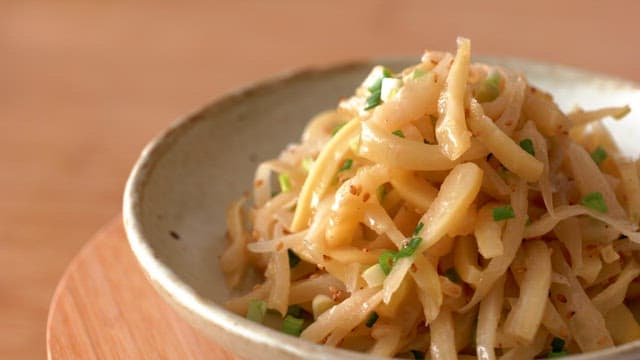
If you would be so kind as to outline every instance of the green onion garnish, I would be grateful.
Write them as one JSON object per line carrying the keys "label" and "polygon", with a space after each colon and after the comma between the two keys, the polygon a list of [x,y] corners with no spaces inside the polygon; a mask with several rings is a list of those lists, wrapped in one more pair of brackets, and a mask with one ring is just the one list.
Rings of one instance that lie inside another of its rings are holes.
{"label": "green onion garnish", "polygon": [[422,229],[423,229],[424,225],[422,222],[419,222],[419,223],[415,229],[413,233],[414,236],[419,234]]}
{"label": "green onion garnish", "polygon": [[366,321],[366,325],[369,329],[370,328],[375,324],[379,317],[379,315],[375,311],[371,313]]}
{"label": "green onion garnish", "polygon": [[385,275],[388,275],[390,272],[395,260],[395,253],[391,251],[386,251],[381,254],[378,261],[381,268]]}
{"label": "green onion garnish", "polygon": [[425,358],[424,352],[416,350],[411,350],[410,352],[412,353],[414,360],[424,360]]}
{"label": "green onion garnish", "polygon": [[564,350],[565,342],[562,338],[554,337],[551,343],[551,346],[552,350],[547,356],[548,358],[552,358],[563,357],[567,355],[567,352]]}
{"label": "green onion garnish", "polygon": [[374,108],[382,103],[381,97],[381,93],[379,90],[378,92],[374,92],[367,98],[364,110],[369,110],[373,108]]}
{"label": "green onion garnish", "polygon": [[591,156],[594,161],[597,165],[600,165],[608,156],[608,155],[605,149],[599,146],[591,153]]}
{"label": "green onion garnish", "polygon": [[250,300],[247,313],[246,318],[250,320],[258,323],[262,323],[267,310],[266,302],[262,300]]}
{"label": "green onion garnish", "polygon": [[381,97],[382,79],[387,78],[393,77],[392,73],[388,68],[383,68],[383,72],[382,76],[376,79],[368,89],[371,94],[367,99],[365,105],[364,110],[369,110],[381,104],[382,102]]}
{"label": "green onion garnish", "polygon": [[427,73],[424,70],[420,69],[415,69],[413,73],[412,78],[415,79],[419,78],[425,75]]}
{"label": "green onion garnish", "polygon": [[382,203],[386,196],[388,192],[388,190],[385,184],[381,184],[383,185],[378,186],[376,190],[376,195],[379,203]]}
{"label": "green onion garnish", "polygon": [[302,161],[301,166],[302,164],[302,168],[307,172],[311,172],[310,171],[313,165],[314,161],[311,157],[305,157]]}
{"label": "green onion garnish", "polygon": [[287,314],[285,315],[290,315],[294,317],[299,318],[302,316],[302,312],[303,310],[301,306],[296,304],[297,305],[289,305],[287,310]]}
{"label": "green onion garnish", "polygon": [[535,156],[535,152],[532,140],[528,138],[527,138],[519,142],[520,147],[528,153],[533,156]]}
{"label": "green onion garnish", "polygon": [[608,213],[608,208],[604,200],[603,196],[601,192],[593,192],[588,194],[582,198],[581,203],[585,206],[602,213]]}
{"label": "green onion garnish", "polygon": [[481,83],[476,92],[476,99],[480,102],[489,102],[495,100],[499,96],[500,92],[500,85],[501,77],[498,72],[493,72]]}
{"label": "green onion garnish", "polygon": [[345,159],[345,160],[342,166],[339,170],[338,172],[341,172],[349,170],[352,167],[353,161],[352,159]]}
{"label": "green onion garnish", "polygon": [[419,246],[423,238],[419,237],[414,237],[412,238],[411,238],[407,245],[404,246],[401,250],[396,253],[395,257],[394,262],[401,258],[405,257],[409,257],[412,256]]}
{"label": "green onion garnish", "polygon": [[340,130],[340,129],[346,125],[346,122],[342,122],[344,123],[340,123],[335,126],[332,131],[332,136],[335,136]]}
{"label": "green onion garnish", "polygon": [[511,205],[504,205],[506,206],[497,207],[493,208],[493,217],[494,221],[499,221],[508,219],[516,217],[513,209]]}
{"label": "green onion garnish", "polygon": [[278,176],[278,179],[280,187],[282,193],[289,192],[291,189],[291,184],[290,179],[288,175],[284,173],[280,173]]}
{"label": "green onion garnish", "polygon": [[300,258],[293,250],[289,249],[287,251],[288,253],[288,257],[290,269],[296,266],[301,260]]}
{"label": "green onion garnish", "polygon": [[455,283],[460,283],[461,281],[461,279],[455,268],[451,267],[452,268],[447,269],[444,274],[449,280]]}
{"label": "green onion garnish", "polygon": [[300,318],[297,318],[291,315],[287,315],[283,321],[281,330],[285,333],[291,335],[295,336],[299,336],[302,331],[304,320]]}
{"label": "green onion garnish", "polygon": [[405,138],[405,136],[401,130],[396,130],[392,132],[392,134],[402,138]]}

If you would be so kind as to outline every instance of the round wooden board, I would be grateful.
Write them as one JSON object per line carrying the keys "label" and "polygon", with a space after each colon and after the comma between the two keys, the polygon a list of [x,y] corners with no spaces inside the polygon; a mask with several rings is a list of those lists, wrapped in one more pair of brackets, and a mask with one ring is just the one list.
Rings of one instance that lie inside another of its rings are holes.
{"label": "round wooden board", "polygon": [[99,231],[84,247],[72,262],[58,285],[50,307],[47,329],[47,350],[49,359],[221,359],[238,360],[231,353],[201,335],[173,311],[155,291],[142,272],[128,245],[121,220],[118,218]]}

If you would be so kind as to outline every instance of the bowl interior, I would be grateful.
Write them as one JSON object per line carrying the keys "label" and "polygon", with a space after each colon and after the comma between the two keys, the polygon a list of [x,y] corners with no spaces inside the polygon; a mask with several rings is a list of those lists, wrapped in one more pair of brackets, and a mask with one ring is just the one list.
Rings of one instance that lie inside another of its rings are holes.
{"label": "bowl interior", "polygon": [[[219,266],[219,257],[226,245],[224,211],[228,203],[250,189],[255,167],[262,161],[274,157],[289,143],[298,141],[303,128],[312,115],[326,109],[334,108],[340,98],[351,94],[369,71],[373,63],[364,62],[287,75],[229,95],[179,122],[146,148],[130,179],[125,196],[125,221],[132,246],[142,265],[156,286],[169,290],[169,284],[177,282],[203,300],[204,311],[220,312],[218,304],[229,298]],[[511,59],[480,58],[476,60],[503,64],[523,71],[531,83],[553,94],[563,109],[569,110],[578,105],[587,108],[628,104],[632,107],[631,119],[638,113],[640,91],[631,83],[564,67]],[[627,120],[613,124],[608,122],[626,153],[636,155],[640,152],[640,146],[629,134],[639,131],[635,123]],[[398,59],[379,62],[397,70],[417,60],[412,59]]]}

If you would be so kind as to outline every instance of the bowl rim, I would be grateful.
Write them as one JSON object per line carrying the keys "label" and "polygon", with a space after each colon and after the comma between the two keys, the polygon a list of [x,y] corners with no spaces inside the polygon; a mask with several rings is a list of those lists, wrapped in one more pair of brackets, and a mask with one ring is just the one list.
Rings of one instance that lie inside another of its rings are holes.
{"label": "bowl rim", "polygon": [[[129,245],[144,273],[159,293],[169,297],[184,310],[199,318],[223,328],[234,335],[250,342],[274,347],[289,354],[312,359],[329,358],[356,359],[369,360],[387,358],[318,344],[292,337],[246,319],[199,295],[165,264],[157,258],[144,233],[142,216],[143,190],[158,161],[171,148],[182,132],[200,122],[209,119],[202,114],[212,108],[223,108],[241,103],[244,98],[277,87],[285,86],[289,83],[310,75],[345,71],[351,68],[404,61],[415,60],[416,56],[394,56],[394,57],[347,61],[321,66],[315,66],[286,71],[228,91],[203,106],[172,123],[168,128],[155,137],[143,148],[127,180],[123,197],[123,221]],[[600,73],[565,65],[514,57],[490,56],[475,56],[472,61],[517,65],[521,67],[558,71],[596,79],[632,89],[640,90],[640,85],[632,81]],[[592,352],[573,355],[569,357],[578,360],[594,360],[602,357],[626,354],[640,349],[639,341]]]}

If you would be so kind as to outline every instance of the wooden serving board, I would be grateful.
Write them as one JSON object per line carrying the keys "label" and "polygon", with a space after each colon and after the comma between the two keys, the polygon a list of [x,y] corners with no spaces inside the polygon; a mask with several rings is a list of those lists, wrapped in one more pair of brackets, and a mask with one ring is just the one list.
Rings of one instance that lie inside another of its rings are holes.
{"label": "wooden serving board", "polygon": [[128,245],[121,220],[117,218],[107,225],[90,240],[72,262],[58,285],[50,307],[47,329],[47,349],[49,359],[221,359],[238,360],[231,353],[201,335],[173,311],[155,291],[144,275]]}

